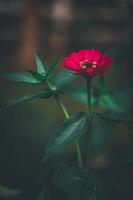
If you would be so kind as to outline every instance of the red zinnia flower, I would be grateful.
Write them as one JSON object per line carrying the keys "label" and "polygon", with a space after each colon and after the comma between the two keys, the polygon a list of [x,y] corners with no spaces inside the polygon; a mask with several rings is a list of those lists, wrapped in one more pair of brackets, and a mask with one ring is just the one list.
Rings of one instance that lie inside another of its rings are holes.
{"label": "red zinnia flower", "polygon": [[76,72],[73,74],[87,74],[90,76],[98,75],[99,74],[103,74],[109,72],[110,68],[114,61],[113,58],[110,57],[106,54],[102,55],[100,51],[96,49],[91,49],[93,50],[81,50],[77,52],[72,52],[70,56],[65,57],[63,65],[67,68]]}

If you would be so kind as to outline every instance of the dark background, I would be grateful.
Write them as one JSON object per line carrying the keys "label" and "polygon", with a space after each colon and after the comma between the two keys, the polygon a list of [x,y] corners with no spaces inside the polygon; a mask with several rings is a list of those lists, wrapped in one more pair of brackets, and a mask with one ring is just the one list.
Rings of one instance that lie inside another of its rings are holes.
{"label": "dark background", "polygon": [[[35,64],[33,52],[36,47],[44,56],[48,64],[51,64],[60,48],[63,47],[64,54],[68,54],[72,51],[91,48],[99,48],[104,51],[108,51],[117,46],[131,42],[133,29],[132,24],[132,16],[133,0],[60,0],[50,1],[38,0],[34,1],[18,0],[0,0],[0,72],[8,72],[25,71],[35,69]],[[28,199],[33,197],[36,191],[32,192],[34,187],[37,187],[34,179],[37,175],[39,171],[40,161],[44,153],[47,140],[55,126],[63,121],[63,116],[59,111],[53,98],[49,100],[35,100],[6,110],[2,110],[0,114],[0,184],[5,185],[10,188],[19,188],[24,190],[24,195],[16,199]],[[32,93],[42,89],[41,86],[33,86],[25,84],[17,84],[8,82],[4,80],[0,80],[0,100],[1,104],[7,100],[14,97],[21,96],[27,93]],[[109,81],[109,87],[114,87],[122,82],[132,76],[132,70],[127,70],[125,65],[120,72],[118,77],[107,78]],[[71,113],[85,109],[83,105],[74,101],[68,95],[63,98]],[[127,59],[128,64],[133,65],[131,54]]]}

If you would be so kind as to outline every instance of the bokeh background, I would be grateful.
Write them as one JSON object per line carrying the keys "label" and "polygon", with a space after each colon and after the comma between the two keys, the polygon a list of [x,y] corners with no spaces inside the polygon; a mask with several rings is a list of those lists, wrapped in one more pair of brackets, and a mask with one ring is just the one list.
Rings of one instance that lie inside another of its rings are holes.
{"label": "bokeh background", "polygon": [[[45,58],[48,64],[50,65],[61,48],[63,48],[63,55],[69,54],[72,51],[76,51],[80,49],[98,48],[106,52],[114,51],[119,54],[124,45],[130,45],[130,53],[126,52],[126,56],[122,56],[119,62],[119,69],[116,74],[111,77],[107,76],[108,87],[112,88],[121,84],[122,82],[132,78],[133,69],[131,69],[133,63],[131,54],[133,50],[131,46],[133,29],[132,24],[132,16],[133,0],[127,0],[65,0],[0,0],[0,72],[15,72],[31,70],[35,70],[36,67],[33,53],[35,48],[39,50]],[[55,99],[49,99],[45,100],[39,99],[23,104],[14,107],[0,112],[0,183],[10,188],[21,188],[25,193],[15,199],[32,199],[37,194],[35,189],[33,193],[33,188],[37,187],[35,182],[35,178],[39,172],[40,161],[45,151],[45,145],[55,126],[59,125],[64,119],[56,105]],[[0,79],[0,104],[13,97],[21,96],[27,93],[33,93],[42,89],[42,86],[33,86],[29,84],[18,84],[5,81],[6,80]],[[86,109],[84,105],[75,101],[70,97],[64,95],[63,100],[68,107],[70,113]],[[94,108],[95,111],[100,108]],[[61,67],[57,71],[61,71]]]}

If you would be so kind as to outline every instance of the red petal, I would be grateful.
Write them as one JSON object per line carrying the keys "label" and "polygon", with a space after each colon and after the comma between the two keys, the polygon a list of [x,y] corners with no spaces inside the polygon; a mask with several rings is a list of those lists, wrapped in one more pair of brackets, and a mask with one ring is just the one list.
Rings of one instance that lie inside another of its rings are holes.
{"label": "red petal", "polygon": [[80,70],[79,64],[78,66],[70,57],[65,57],[64,64],[63,62],[64,67],[66,67],[73,70]]}
{"label": "red petal", "polygon": [[95,50],[94,55],[93,61],[98,62],[101,58],[101,54],[99,50]]}
{"label": "red petal", "polygon": [[80,64],[80,60],[78,54],[79,53],[73,52],[72,53],[70,56],[70,57],[76,64]]}
{"label": "red petal", "polygon": [[105,54],[98,64],[98,66],[106,67],[111,66],[114,62],[113,58],[111,58],[107,55]]}
{"label": "red petal", "polygon": [[94,60],[95,55],[97,54],[97,50],[95,49],[91,49],[90,52],[92,56],[93,60]]}
{"label": "red petal", "polygon": [[91,50],[84,50],[84,60],[88,60],[88,64],[90,62],[92,62],[93,54],[92,56]]}
{"label": "red petal", "polygon": [[83,61],[84,59],[84,50],[80,50],[78,53],[78,54],[80,61]]}

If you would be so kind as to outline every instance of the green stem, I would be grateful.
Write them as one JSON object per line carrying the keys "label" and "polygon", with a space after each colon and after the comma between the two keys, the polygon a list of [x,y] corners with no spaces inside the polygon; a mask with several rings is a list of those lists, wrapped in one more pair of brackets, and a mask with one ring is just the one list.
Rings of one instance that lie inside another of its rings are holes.
{"label": "green stem", "polygon": [[79,168],[82,169],[82,159],[81,154],[79,141],[77,139],[76,144],[77,155],[79,166]]}
{"label": "green stem", "polygon": [[86,141],[86,148],[87,146],[86,151],[86,165],[88,165],[88,158],[90,153],[89,152],[89,143],[90,129],[92,121],[91,114],[92,114],[91,107],[91,77],[89,77],[89,76],[85,74],[84,77],[86,80],[86,86],[87,92],[86,90],[87,94],[87,110],[90,120],[90,124],[88,128],[87,136]]}
{"label": "green stem", "polygon": [[[54,96],[56,101],[58,105],[61,109],[63,111],[64,115],[66,118],[67,119],[70,117],[66,108],[60,98],[58,94],[55,94]],[[82,170],[82,160],[80,147],[79,142],[77,139],[75,143],[76,144],[77,156],[80,170],[81,168]],[[55,89],[55,86],[54,88],[48,80],[47,83],[50,89],[53,90]]]}
{"label": "green stem", "polygon": [[55,98],[57,103],[63,112],[67,120],[69,117],[69,116],[68,112],[65,107],[63,103],[59,97],[59,95],[58,94],[54,95]]}
{"label": "green stem", "polygon": [[92,115],[91,114],[91,79],[88,75],[88,77],[86,77],[87,87],[87,95],[88,109],[88,114]]}
{"label": "green stem", "polygon": [[[56,98],[57,103],[63,112],[67,120],[69,117],[69,116],[68,112],[63,103],[59,97],[59,96],[57,93],[55,96],[54,94],[55,100]],[[75,143],[76,145],[77,157],[79,165],[79,168],[82,169],[82,160],[80,147],[79,142],[77,139]]]}

